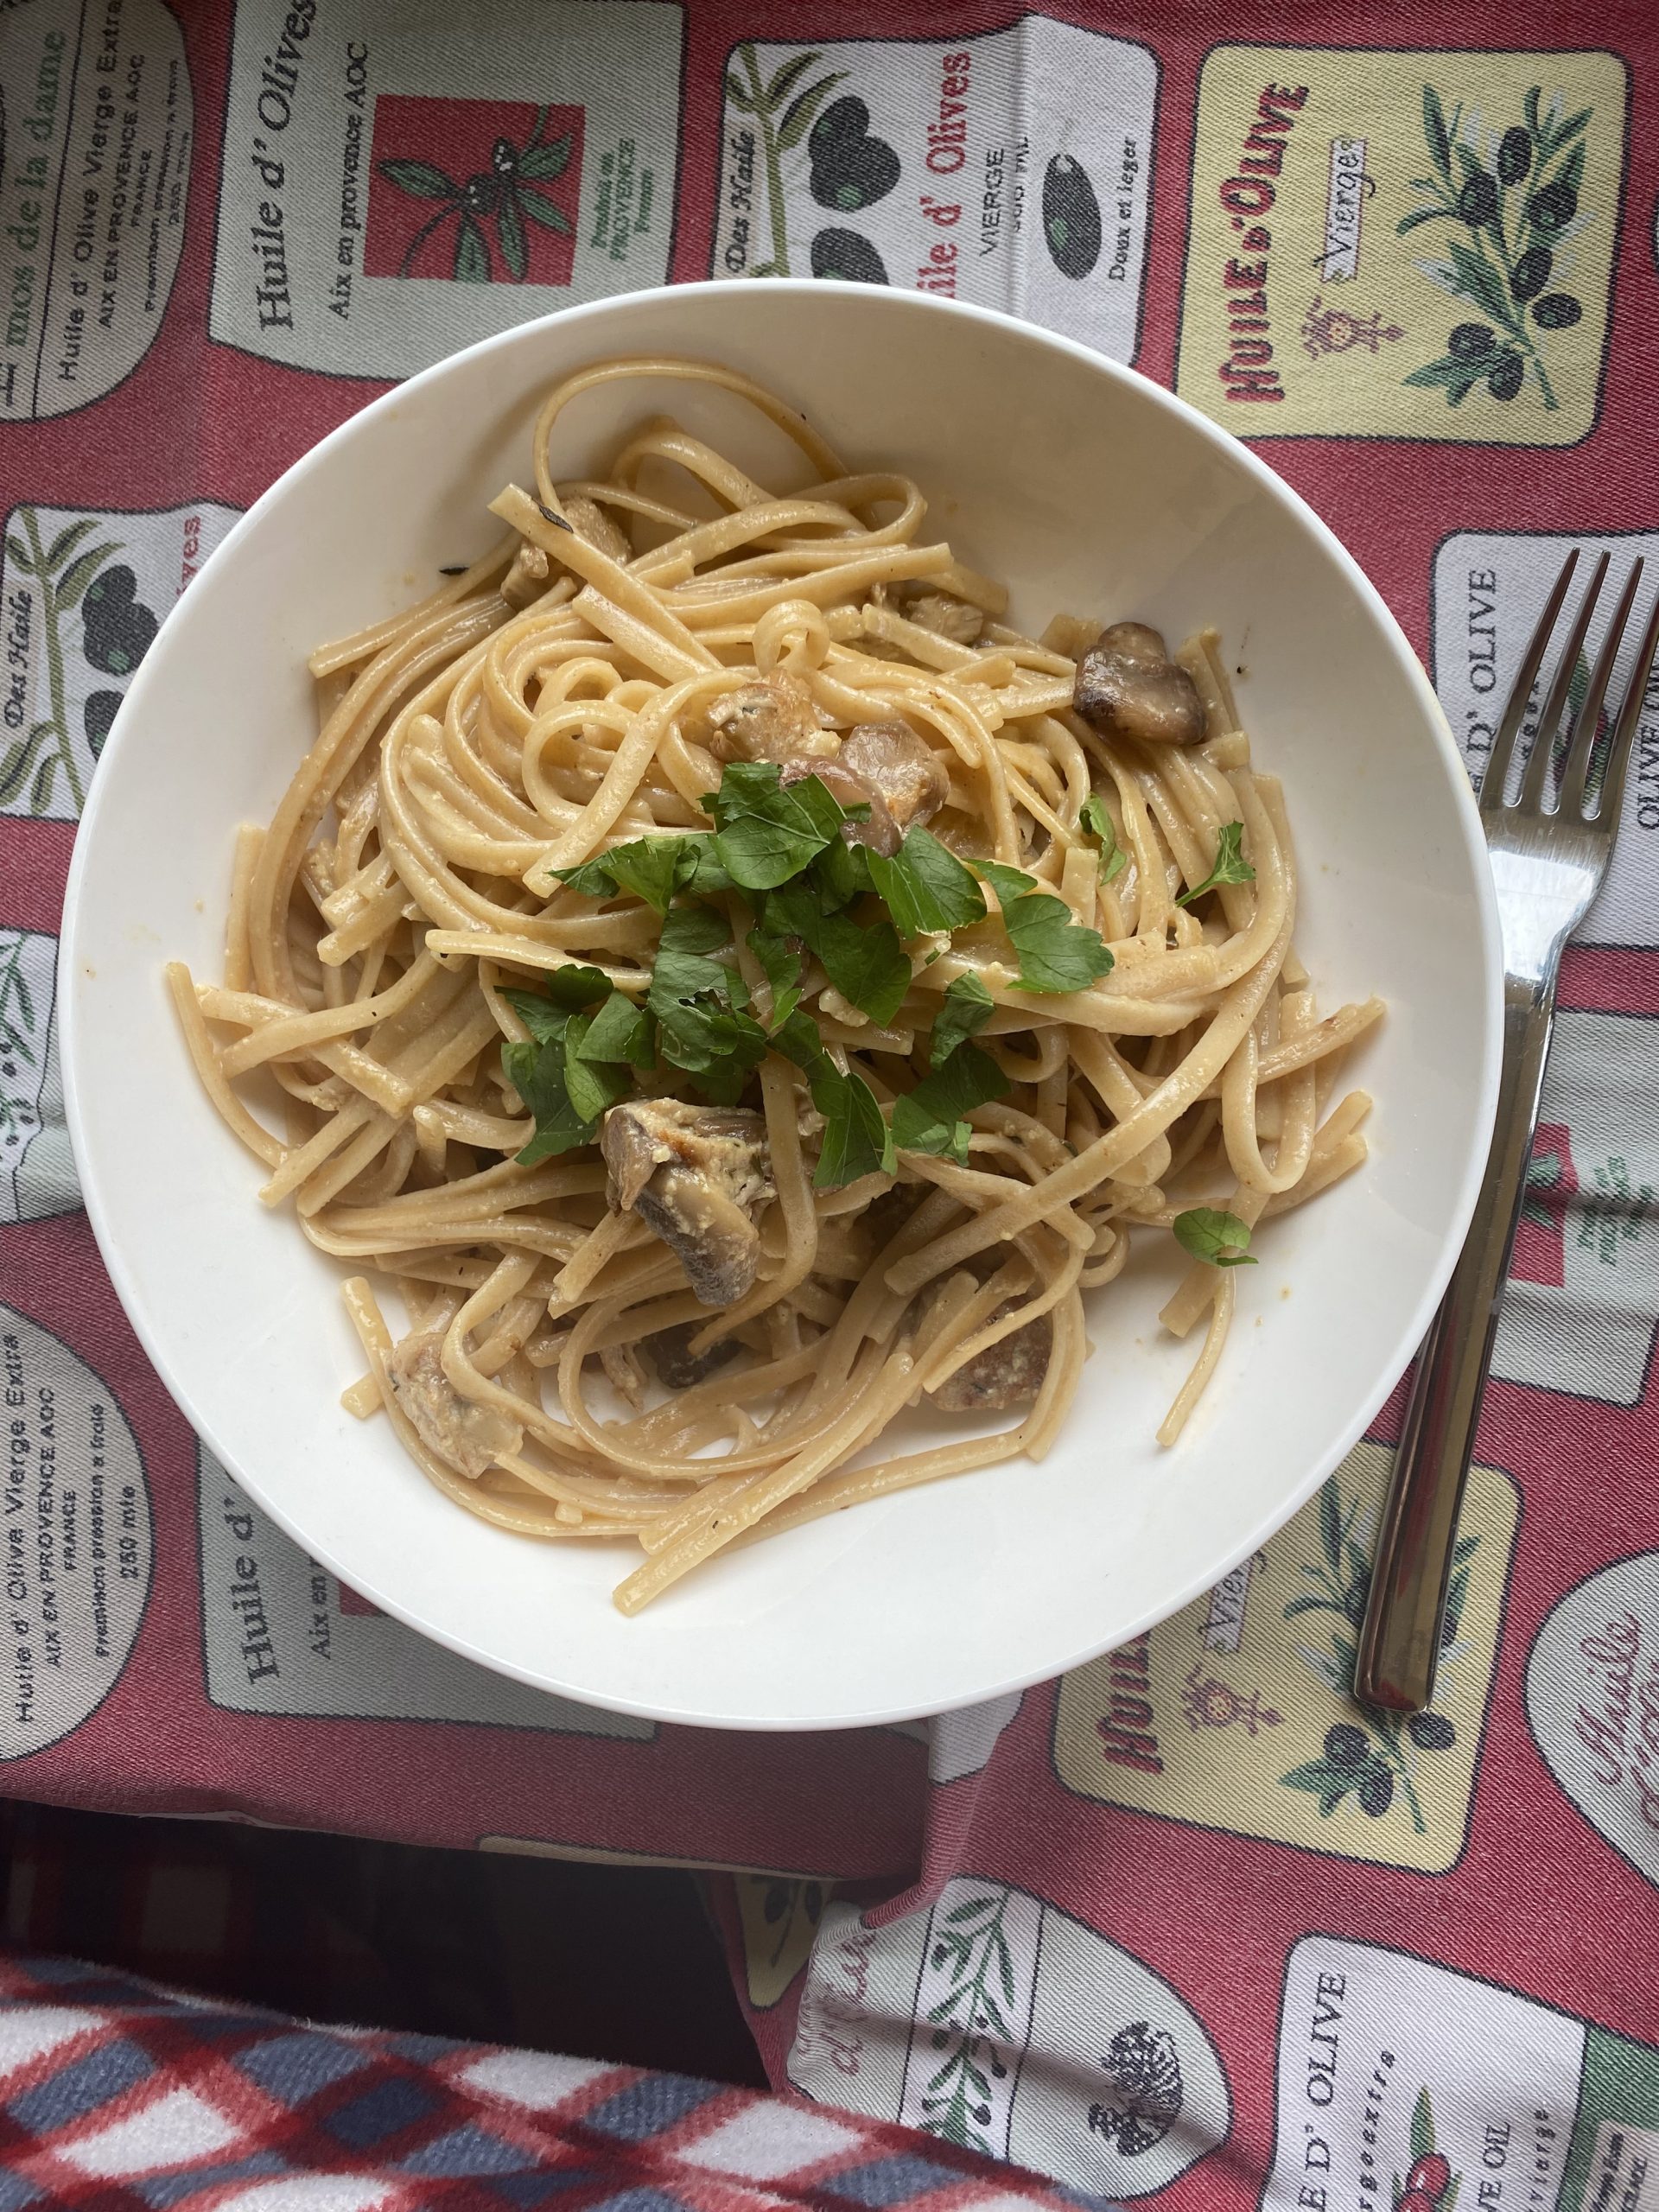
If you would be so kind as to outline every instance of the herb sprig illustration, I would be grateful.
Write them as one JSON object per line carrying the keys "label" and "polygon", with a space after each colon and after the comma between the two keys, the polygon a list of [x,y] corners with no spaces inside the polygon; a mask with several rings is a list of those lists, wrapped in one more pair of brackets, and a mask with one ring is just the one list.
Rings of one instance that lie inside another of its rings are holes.
{"label": "herb sprig illustration", "polygon": [[823,56],[813,49],[789,58],[764,85],[753,42],[745,41],[736,48],[735,58],[743,71],[729,70],[726,80],[726,96],[734,108],[754,118],[760,136],[766,168],[772,258],[750,271],[755,276],[791,275],[781,159],[804,140],[826,96],[848,73],[831,71],[798,91],[803,79]]}
{"label": "herb sprig illustration", "polygon": [[568,236],[573,227],[564,212],[542,187],[560,179],[569,164],[571,136],[545,140],[550,107],[539,107],[529,142],[520,149],[505,136],[494,141],[490,168],[459,182],[428,160],[405,157],[385,159],[376,164],[378,173],[408,198],[441,202],[436,212],[416,232],[403,256],[399,274],[407,276],[422,246],[443,224],[456,222],[452,275],[456,281],[486,283],[494,279],[488,228],[493,224],[496,250],[511,281],[524,282],[529,267],[525,219]]}
{"label": "herb sprig illustration", "polygon": [[[34,1119],[21,1088],[23,1079],[16,1064],[33,1070],[37,1061],[30,1042],[37,1037],[37,1011],[21,966],[25,937],[20,930],[0,931],[0,1138],[7,1147],[14,1147]],[[13,1083],[19,1086],[14,1096]]]}
{"label": "herb sprig illustration", "polygon": [[1461,321],[1450,331],[1444,354],[1407,374],[1405,384],[1443,390],[1449,406],[1459,406],[1478,382],[1499,402],[1513,402],[1532,374],[1547,411],[1558,407],[1546,359],[1548,334],[1573,327],[1583,317],[1582,302],[1560,286],[1564,248],[1591,216],[1580,209],[1591,107],[1567,116],[1560,92],[1541,111],[1541,86],[1532,86],[1524,97],[1523,118],[1499,132],[1485,130],[1478,117],[1459,103],[1448,121],[1437,90],[1423,86],[1423,130],[1434,175],[1410,181],[1421,202],[1396,223],[1398,235],[1435,222],[1451,225],[1443,261],[1420,261],[1416,267],[1442,290],[1478,308],[1481,319]]}
{"label": "herb sprig illustration", "polygon": [[111,541],[82,550],[84,540],[99,528],[97,518],[84,518],[60,531],[49,546],[44,545],[35,510],[27,505],[16,512],[17,532],[6,535],[5,550],[13,569],[35,583],[43,632],[50,713],[15,741],[0,757],[0,804],[9,804],[28,785],[30,810],[38,817],[49,807],[58,772],[60,769],[78,817],[84,805],[85,788],[75,760],[69,732],[63,644],[63,620],[82,601],[108,561],[123,549]]}
{"label": "herb sprig illustration", "polygon": [[[1406,1805],[1414,1834],[1425,1834],[1428,1827],[1415,1784],[1419,1754],[1448,1750],[1457,1739],[1453,1723],[1443,1714],[1428,1711],[1405,1716],[1382,1709],[1354,1707],[1367,1726],[1351,1720],[1333,1726],[1325,1736],[1322,1756],[1279,1777],[1283,1785],[1319,1798],[1321,1816],[1327,1818],[1351,1796],[1365,1815],[1380,1819],[1400,1802]],[[1319,1613],[1335,1616],[1339,1625],[1330,1631],[1328,1651],[1305,1643],[1297,1648],[1309,1669],[1340,1698],[1352,1699],[1358,1630],[1363,1620],[1375,1565],[1369,1545],[1370,1516],[1362,1523],[1362,1500],[1357,1496],[1346,1510],[1335,1477],[1327,1480],[1319,1497],[1320,1560],[1300,1565],[1300,1573],[1313,1586],[1284,1606],[1286,1619]],[[1481,1539],[1471,1534],[1458,1541],[1441,1641],[1440,1666],[1443,1676],[1461,1653],[1457,1633],[1468,1596],[1471,1561]]]}

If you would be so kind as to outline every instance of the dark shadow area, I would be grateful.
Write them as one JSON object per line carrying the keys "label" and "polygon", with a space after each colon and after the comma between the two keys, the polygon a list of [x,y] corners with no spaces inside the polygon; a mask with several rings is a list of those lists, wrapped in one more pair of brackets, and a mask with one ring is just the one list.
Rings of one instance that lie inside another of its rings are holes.
{"label": "dark shadow area", "polygon": [[681,1870],[598,1866],[535,1857],[441,1850],[218,1822],[130,1818],[10,1802],[0,1807],[3,1940],[11,1948],[81,1957],[192,1989],[313,2019],[526,2046],[764,2088],[765,2077],[694,1876]]}

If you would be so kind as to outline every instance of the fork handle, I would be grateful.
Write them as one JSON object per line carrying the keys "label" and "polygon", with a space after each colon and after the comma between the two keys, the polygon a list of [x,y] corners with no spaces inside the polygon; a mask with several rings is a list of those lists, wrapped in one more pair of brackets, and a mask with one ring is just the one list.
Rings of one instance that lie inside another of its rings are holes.
{"label": "fork handle", "polygon": [[1462,1494],[1475,1442],[1511,1250],[1523,1197],[1554,1012],[1554,962],[1544,978],[1506,977],[1502,1065],[1493,1144],[1461,1257],[1420,1354],[1395,1460],[1356,1665],[1355,1694],[1363,1701],[1408,1713],[1424,1710],[1431,1699]]}

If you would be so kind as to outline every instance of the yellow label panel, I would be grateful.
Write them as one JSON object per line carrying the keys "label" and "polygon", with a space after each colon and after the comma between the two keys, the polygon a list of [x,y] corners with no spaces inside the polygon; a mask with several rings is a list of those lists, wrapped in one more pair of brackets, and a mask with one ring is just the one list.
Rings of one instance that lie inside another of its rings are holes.
{"label": "yellow label panel", "polygon": [[1057,1707],[1053,1759],[1061,1782],[1078,1795],[1200,1826],[1430,1872],[1449,1870],[1463,1851],[1481,1732],[1519,1515],[1519,1495],[1510,1477],[1490,1467],[1473,1467],[1465,1493],[1433,1710],[1408,1720],[1356,1706],[1351,1696],[1352,1667],[1392,1452],[1365,1442],[1268,1546],[1208,1595],[1134,1643],[1064,1678]]}
{"label": "yellow label panel", "polygon": [[1221,46],[1208,55],[1201,75],[1177,380],[1179,393],[1244,437],[1322,434],[1563,447],[1586,437],[1596,419],[1620,206],[1626,123],[1627,67],[1611,52],[1450,53]]}

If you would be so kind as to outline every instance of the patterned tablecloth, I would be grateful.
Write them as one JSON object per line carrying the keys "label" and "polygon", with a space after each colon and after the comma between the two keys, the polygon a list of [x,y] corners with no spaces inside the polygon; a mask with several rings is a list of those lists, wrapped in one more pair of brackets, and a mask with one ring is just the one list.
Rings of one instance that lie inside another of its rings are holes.
{"label": "patterned tablecloth", "polygon": [[[1557,1044],[1459,1552],[1435,1712],[1399,1728],[1347,1694],[1397,1402],[1317,1499],[1203,1603],[1059,1683],[912,1730],[745,1740],[607,1718],[492,1678],[382,1618],[296,1550],[206,1456],[137,1351],[76,1204],[52,1025],[60,894],[77,817],[121,693],[166,612],[241,507],[385,382],[531,314],[659,280],[794,270],[925,287],[1013,308],[1136,364],[1256,444],[1358,551],[1421,652],[1475,766],[1522,634],[1566,543],[1659,552],[1658,25],[1648,0],[1599,7],[1245,3],[1222,22],[1192,0],[931,4],[391,0],[13,0],[0,27],[0,1444],[3,1447],[0,1787],[101,1808],[229,1813],[424,1840],[716,1866],[734,1974],[776,2083],[1118,2196],[1198,2207],[1644,2212],[1659,2203],[1659,1499],[1653,1351],[1659,1305],[1659,723],[1650,696],[1615,872],[1565,965]],[[507,189],[496,154],[536,136],[549,156]]]}

